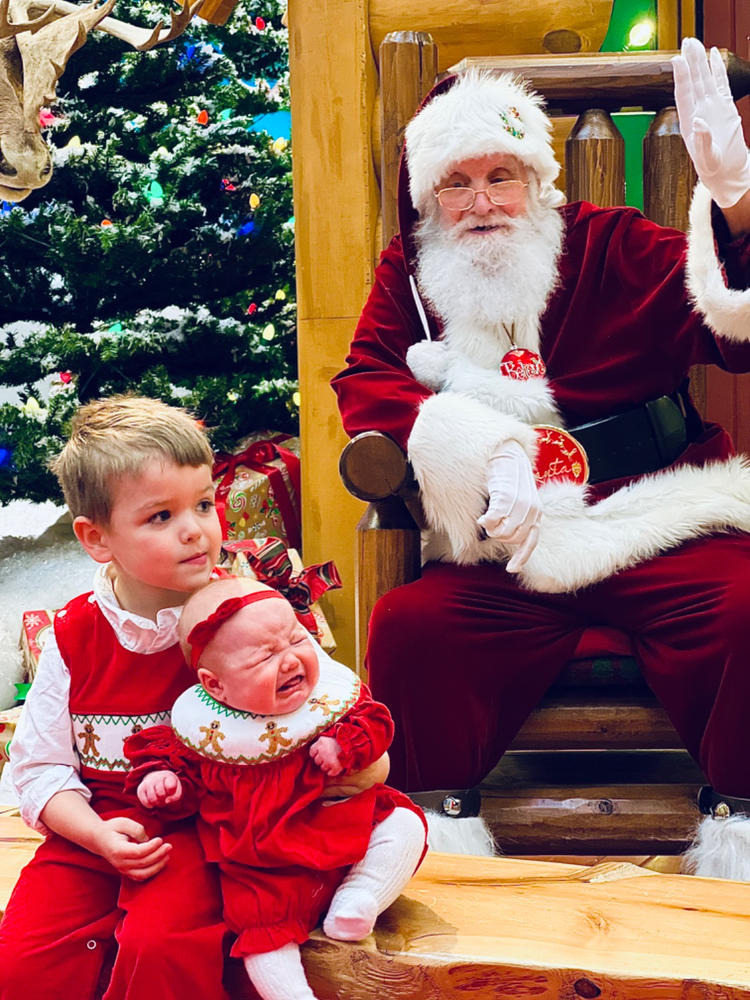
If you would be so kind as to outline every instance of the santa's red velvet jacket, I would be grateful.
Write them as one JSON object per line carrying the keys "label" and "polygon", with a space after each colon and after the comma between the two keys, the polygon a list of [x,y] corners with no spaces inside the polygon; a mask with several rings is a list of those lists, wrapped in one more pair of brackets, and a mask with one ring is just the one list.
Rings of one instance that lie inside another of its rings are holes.
{"label": "santa's red velvet jacket", "polygon": [[[750,371],[750,237],[731,238],[723,216],[699,183],[692,202],[689,235],[656,225],[632,208],[600,208],[585,202],[560,207],[564,224],[563,248],[559,264],[559,282],[541,318],[539,348],[560,414],[568,427],[616,414],[681,389],[694,364],[715,364],[730,372]],[[450,391],[434,394],[415,379],[406,362],[407,348],[426,337],[425,320],[432,338],[441,337],[441,323],[416,296],[414,226],[418,218],[409,196],[407,166],[402,160],[399,194],[400,233],[382,254],[371,292],[354,334],[346,367],[332,381],[347,434],[377,429],[391,436],[406,450],[415,469],[433,534],[425,556],[469,563],[495,557],[476,536],[475,519],[486,507],[486,469],[488,457],[501,442],[512,436],[533,452],[532,440],[489,407]],[[715,493],[718,510],[694,529],[702,533],[725,516],[719,509],[721,494],[738,494],[738,503],[726,514],[724,527],[750,530],[750,466],[738,459],[716,465],[735,453],[729,434],[715,424],[702,424],[691,404],[692,442],[678,459],[664,499],[680,508],[682,538],[691,536],[693,512]],[[589,501],[617,492],[626,480],[614,480],[591,489]]]}

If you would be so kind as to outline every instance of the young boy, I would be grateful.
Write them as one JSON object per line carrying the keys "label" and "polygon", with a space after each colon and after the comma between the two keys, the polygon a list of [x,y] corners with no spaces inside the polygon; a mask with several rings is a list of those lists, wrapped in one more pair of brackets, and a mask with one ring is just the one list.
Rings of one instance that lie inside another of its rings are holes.
{"label": "young boy", "polygon": [[53,466],[71,512],[76,537],[99,566],[92,593],[76,597],[57,616],[11,750],[12,775],[26,823],[48,834],[15,887],[0,928],[0,999],[89,1000],[97,995],[118,942],[105,1000],[169,1000],[176,997],[227,998],[222,983],[225,929],[216,872],[204,859],[192,819],[163,823],[154,837],[154,818],[122,789],[128,764],[121,750],[126,737],[154,723],[167,722],[174,698],[194,680],[177,643],[176,628],[181,606],[189,594],[209,581],[219,553],[221,533],[213,499],[211,450],[203,430],[184,412],[146,398],[119,397],[84,405],[74,420],[71,437]]}
{"label": "young boy", "polygon": [[238,936],[231,953],[243,959],[248,976],[263,1000],[316,1000],[303,971],[299,948],[325,913],[324,932],[335,940],[359,940],[370,934],[378,915],[397,898],[413,874],[425,850],[426,826],[422,812],[402,793],[381,784],[339,801],[324,801],[327,779],[368,768],[384,754],[393,737],[393,724],[386,706],[374,701],[354,673],[321,650],[299,622],[289,602],[275,590],[252,580],[229,578],[212,582],[187,600],[180,622],[180,639],[200,682],[182,693],[173,707],[170,725],[149,728],[127,739],[124,751],[134,765],[127,779],[145,807],[180,809],[187,816],[199,809],[199,831],[207,858],[220,866],[226,922]]}

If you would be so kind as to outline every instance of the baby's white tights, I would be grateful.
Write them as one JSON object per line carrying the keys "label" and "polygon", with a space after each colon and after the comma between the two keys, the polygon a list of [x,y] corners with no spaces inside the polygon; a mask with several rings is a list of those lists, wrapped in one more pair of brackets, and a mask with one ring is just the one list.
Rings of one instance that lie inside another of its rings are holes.
{"label": "baby's white tights", "polygon": [[353,865],[334,896],[323,924],[324,933],[332,939],[348,941],[361,940],[371,932],[378,916],[396,900],[412,876],[425,845],[425,827],[416,813],[400,806],[373,829],[368,848],[362,860]]}
{"label": "baby's white tights", "polygon": [[246,971],[252,983],[262,1000],[317,1000],[307,982],[301,959],[299,946],[293,941],[274,951],[246,956],[243,960]]}
{"label": "baby's white tights", "polygon": [[[402,807],[396,809],[373,830],[365,857],[352,867],[334,896],[323,925],[324,932],[332,939],[359,941],[371,932],[378,915],[395,901],[412,876],[425,845],[425,829],[419,817],[410,810]],[[245,957],[243,961],[249,977],[262,1000],[317,1000],[307,982],[298,945],[292,942],[274,951]]]}

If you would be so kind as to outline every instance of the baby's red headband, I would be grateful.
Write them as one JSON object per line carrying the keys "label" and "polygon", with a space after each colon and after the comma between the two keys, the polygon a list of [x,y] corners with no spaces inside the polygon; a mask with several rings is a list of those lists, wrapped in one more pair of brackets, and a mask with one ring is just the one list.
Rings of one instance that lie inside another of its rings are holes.
{"label": "baby's red headband", "polygon": [[222,602],[207,619],[195,625],[188,635],[188,643],[191,647],[191,656],[190,661],[192,669],[197,669],[200,658],[206,648],[220,627],[224,623],[246,605],[269,598],[286,599],[277,590],[262,590],[245,594],[240,597],[232,597]]}

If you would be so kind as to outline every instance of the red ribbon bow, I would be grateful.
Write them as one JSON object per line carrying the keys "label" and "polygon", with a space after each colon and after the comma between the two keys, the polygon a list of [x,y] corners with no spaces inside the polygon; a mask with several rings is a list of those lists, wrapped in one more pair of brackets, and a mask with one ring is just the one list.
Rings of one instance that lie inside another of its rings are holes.
{"label": "red ribbon bow", "polygon": [[334,563],[330,561],[323,564],[314,564],[295,573],[287,549],[282,540],[274,538],[238,540],[224,543],[223,548],[231,553],[243,552],[258,580],[278,590],[291,604],[298,619],[312,635],[318,638],[320,634],[311,605],[328,590],[341,588],[342,582]]}
{"label": "red ribbon bow", "polygon": [[[299,506],[300,488],[300,464],[298,456],[288,449],[281,446],[280,442],[288,439],[288,435],[279,435],[272,439],[256,441],[238,454],[220,453],[215,456],[212,475],[214,479],[222,478],[216,492],[216,506],[222,527],[222,536],[228,538],[228,526],[226,518],[226,508],[229,491],[234,481],[238,467],[243,466],[265,475],[269,481],[269,486],[280,512],[290,547],[299,549],[301,545]],[[294,502],[290,497],[280,469],[271,463],[277,459],[283,460],[289,474],[295,496]]]}

